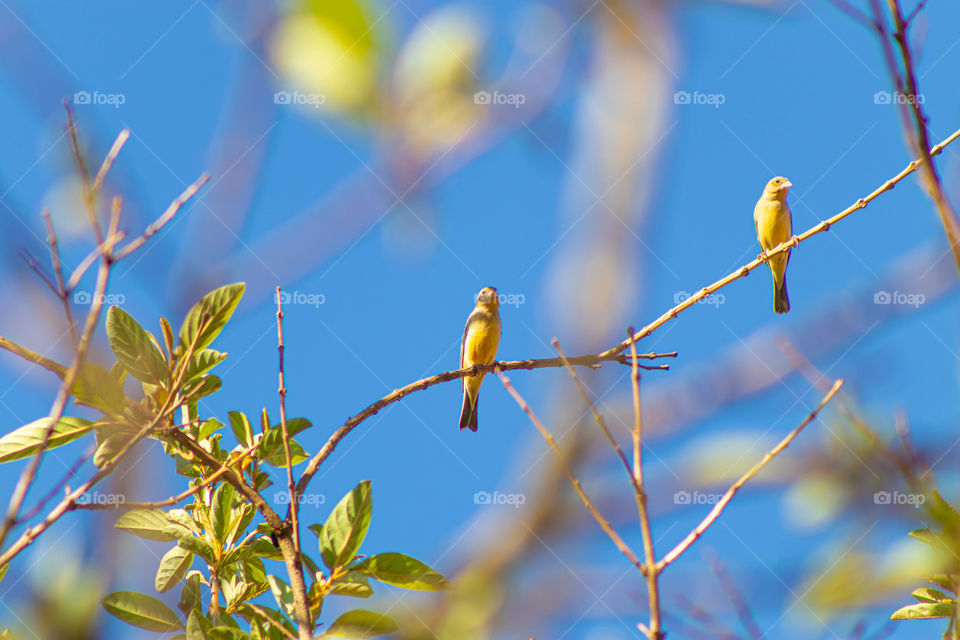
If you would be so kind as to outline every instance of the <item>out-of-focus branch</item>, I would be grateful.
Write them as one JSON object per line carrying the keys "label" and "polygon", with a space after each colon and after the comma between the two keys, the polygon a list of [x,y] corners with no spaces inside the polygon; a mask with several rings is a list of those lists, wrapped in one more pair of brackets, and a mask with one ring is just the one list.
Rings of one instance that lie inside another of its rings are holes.
{"label": "out-of-focus branch", "polygon": [[703,520],[692,530],[690,534],[660,560],[657,566],[660,571],[681,556],[717,519],[736,493],[777,455],[785,449],[809,423],[813,421],[824,407],[833,398],[843,385],[843,379],[837,379],[829,391],[813,411],[792,431],[732,485]]}
{"label": "out-of-focus branch", "polygon": [[642,574],[646,575],[647,569],[634,553],[592,503],[583,490],[579,481],[574,474],[553,437],[523,398],[512,385],[509,380],[498,368],[495,372],[508,392],[527,415],[557,456],[561,463],[570,483],[587,509],[603,530],[620,551]]}
{"label": "out-of-focus branch", "polygon": [[[918,81],[909,40],[909,25],[925,4],[922,0],[908,17],[904,17],[899,0],[886,0],[888,9],[893,19],[894,30],[890,34],[879,0],[870,0],[874,17],[869,23],[877,33],[888,69],[901,100],[893,101],[898,105],[909,147],[914,154],[919,154],[922,162],[921,181],[936,207],[939,214],[958,269],[960,269],[960,222],[944,191],[941,179],[929,151],[928,119],[924,112]],[[895,53],[891,39],[897,44],[899,56]]]}
{"label": "out-of-focus branch", "polygon": [[[902,171],[869,194],[835,215],[821,222],[788,241],[781,244],[721,279],[701,289],[663,314],[631,337],[600,355],[604,357],[621,353],[628,348],[631,343],[646,337],[684,311],[718,290],[745,276],[772,257],[787,251],[813,236],[829,230],[833,225],[861,209],[915,171],[923,164],[923,158],[913,160]],[[945,147],[960,137],[960,130],[958,130],[929,150],[925,157],[932,157],[940,154]]]}
{"label": "out-of-focus branch", "polygon": [[[85,326],[80,338],[72,365],[66,372],[62,383],[47,418],[48,424],[44,432],[39,449],[22,473],[11,497],[6,516],[0,528],[0,549],[13,526],[17,523],[20,509],[32,484],[53,432],[61,418],[83,365],[93,332],[98,322],[106,289],[108,284],[112,263],[110,256],[112,245],[105,248],[95,287],[95,294],[86,318]],[[114,239],[119,222],[121,205],[119,198],[115,198],[109,225],[109,237]],[[0,558],[0,567],[4,562]]]}

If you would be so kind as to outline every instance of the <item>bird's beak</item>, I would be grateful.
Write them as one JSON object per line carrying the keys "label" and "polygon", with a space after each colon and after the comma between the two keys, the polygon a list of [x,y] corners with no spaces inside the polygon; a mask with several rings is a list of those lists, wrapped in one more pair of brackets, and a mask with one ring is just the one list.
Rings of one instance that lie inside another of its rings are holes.
{"label": "bird's beak", "polygon": [[784,180],[786,181],[781,185],[781,189],[785,190],[790,188],[794,185],[788,180]]}

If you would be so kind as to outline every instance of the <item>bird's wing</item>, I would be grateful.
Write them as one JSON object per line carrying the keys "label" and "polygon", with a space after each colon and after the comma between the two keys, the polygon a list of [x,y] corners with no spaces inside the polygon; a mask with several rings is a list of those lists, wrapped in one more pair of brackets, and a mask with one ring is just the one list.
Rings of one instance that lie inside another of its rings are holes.
{"label": "bird's wing", "polygon": [[473,311],[468,318],[464,330],[461,342],[460,357],[460,368],[465,367],[464,360],[465,350],[468,334],[475,317],[476,311]]}

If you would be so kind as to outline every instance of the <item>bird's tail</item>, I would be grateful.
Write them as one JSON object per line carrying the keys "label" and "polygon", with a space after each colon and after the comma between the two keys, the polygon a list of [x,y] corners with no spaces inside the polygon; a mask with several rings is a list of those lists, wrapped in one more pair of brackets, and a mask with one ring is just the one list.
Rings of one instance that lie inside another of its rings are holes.
{"label": "bird's tail", "polygon": [[777,314],[783,314],[790,311],[790,305],[787,291],[785,278],[783,278],[778,286],[776,281],[774,281],[774,309]]}
{"label": "bird's tail", "polygon": [[463,393],[463,404],[460,419],[459,426],[461,430],[468,428],[475,432],[477,431],[478,425],[477,419],[478,403],[479,398],[478,393],[471,403],[470,393]]}

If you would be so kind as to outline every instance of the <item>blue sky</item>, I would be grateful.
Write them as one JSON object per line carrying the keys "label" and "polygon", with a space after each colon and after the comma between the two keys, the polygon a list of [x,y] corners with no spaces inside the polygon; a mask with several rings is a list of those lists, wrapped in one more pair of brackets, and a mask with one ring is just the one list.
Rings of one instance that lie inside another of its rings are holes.
{"label": "blue sky", "polygon": [[[550,286],[567,251],[581,242],[576,189],[592,180],[576,155],[591,142],[583,127],[585,92],[596,61],[591,24],[611,9],[557,4],[556,14],[575,26],[558,41],[570,54],[550,105],[484,153],[398,204],[384,195],[384,147],[376,125],[274,105],[269,96],[285,85],[255,37],[262,25],[251,8],[200,1],[131,6],[126,3],[10,2],[0,7],[4,64],[0,73],[2,228],[7,249],[0,279],[8,304],[1,335],[63,359],[65,343],[56,343],[57,310],[13,249],[43,253],[41,207],[50,206],[61,231],[67,264],[75,265],[91,247],[62,190],[72,172],[60,101],[82,91],[123,95],[123,105],[76,105],[80,129],[93,159],[101,157],[121,127],[132,130],[109,185],[127,198],[126,228],[135,234],[202,171],[213,171],[212,186],[139,256],[120,266],[110,290],[130,313],[154,330],[160,313],[177,323],[191,301],[213,286],[243,279],[252,287],[217,346],[231,355],[219,371],[226,384],[207,406],[222,418],[229,409],[277,414],[273,285],[323,304],[290,305],[286,318],[288,414],[307,417],[316,425],[301,441],[313,453],[343,420],[398,386],[456,366],[460,334],[476,291],[489,284],[524,301],[502,309],[501,360],[550,356],[550,338],[579,347],[582,337],[561,332],[591,323],[580,305],[559,313]],[[657,71],[667,84],[654,100],[663,109],[652,168],[631,186],[650,195],[621,229],[636,288],[617,292],[629,305],[600,346],[619,341],[627,324],[643,325],[671,307],[678,292],[698,290],[757,255],[751,212],[765,182],[775,174],[790,177],[794,230],[805,230],[873,190],[909,162],[895,108],[874,98],[891,88],[875,36],[827,4],[800,1],[764,7],[731,3],[690,3],[671,7]],[[319,522],[342,494],[363,478],[373,480],[375,509],[367,550],[400,549],[449,570],[473,542],[477,491],[522,491],[545,447],[496,379],[485,381],[478,434],[458,432],[459,384],[437,386],[389,407],[350,435],[311,485],[327,502],[304,513]],[[645,394],[653,395],[770,331],[803,331],[818,314],[858,303],[867,309],[901,259],[924,246],[943,252],[942,226],[917,181],[908,179],[866,209],[800,247],[790,260],[790,315],[773,315],[769,275],[761,270],[723,290],[723,304],[692,308],[640,348],[680,351],[671,371],[645,375]],[[880,427],[890,429],[894,408],[908,411],[919,443],[951,444],[957,407],[957,298],[949,292],[919,309],[861,331],[816,357],[817,366],[841,377]],[[759,596],[759,616],[772,637],[807,637],[792,619],[777,620],[793,603],[791,589],[833,531],[799,532],[783,522],[782,491],[739,496],[724,521],[699,543],[718,549]],[[651,442],[651,473],[669,488],[652,490],[664,552],[703,516],[704,506],[674,510],[670,494],[687,486],[681,455],[704,438],[749,431],[771,444],[799,422],[820,397],[801,376],[793,375],[756,396],[732,404],[675,437]],[[918,69],[933,141],[960,128],[958,7],[938,2],[926,7]],[[3,355],[0,400],[7,430],[46,414],[53,380]],[[470,5],[487,18],[491,38],[477,68],[484,78],[501,72],[512,31],[528,3],[489,2]],[[531,630],[546,637],[637,638],[601,607],[580,621],[580,610]],[[547,417],[571,387],[562,371],[513,372],[517,388]],[[392,47],[444,3],[407,1],[381,7]],[[177,491],[167,461],[154,450],[142,459],[137,498],[163,498]],[[142,554],[109,587],[151,590],[155,558],[135,541],[123,541],[122,554]],[[90,553],[104,524],[67,516],[49,535],[65,535],[78,553]],[[667,594],[682,591],[685,579],[712,580],[696,549],[663,578]],[[274,228],[308,223],[293,251],[264,252],[260,243]],[[953,203],[959,202],[960,149],[949,149],[937,160]],[[869,543],[880,548],[899,544],[917,523],[899,521],[870,531]],[[613,547],[590,528],[590,563],[623,567]],[[597,376],[597,392],[623,398],[629,381],[613,367]],[[873,629],[910,595],[865,611]],[[59,450],[42,468],[56,475],[81,449]],[[677,92],[720,97],[722,104],[674,104]],[[225,115],[252,114],[238,142]],[[936,468],[943,486],[955,485],[950,456]],[[812,447],[828,437],[817,422],[804,435]],[[20,468],[0,466],[0,482],[11,487]],[[844,523],[852,543],[871,524]],[[841,637],[852,627],[853,617],[829,623]],[[919,625],[899,627],[892,638],[912,637]],[[254,181],[242,173],[255,157],[260,164]],[[20,559],[10,576],[21,576],[33,560]],[[624,480],[611,470],[595,488]],[[642,582],[630,576],[630,591],[643,594]],[[343,183],[364,185],[340,198]],[[241,205],[250,215],[235,225]]]}

